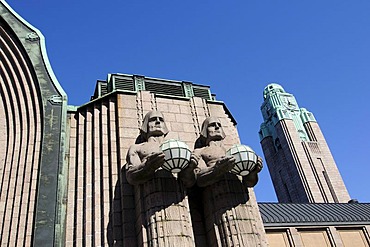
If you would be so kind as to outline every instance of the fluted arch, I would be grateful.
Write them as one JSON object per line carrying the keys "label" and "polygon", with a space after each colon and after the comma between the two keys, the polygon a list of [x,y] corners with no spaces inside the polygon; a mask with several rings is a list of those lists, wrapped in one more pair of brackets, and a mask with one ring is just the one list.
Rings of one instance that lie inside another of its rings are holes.
{"label": "fluted arch", "polygon": [[35,73],[27,55],[17,39],[7,27],[1,19],[0,34],[0,92],[1,96],[0,107],[0,116],[1,120],[0,135],[1,158],[0,163],[0,184],[1,188],[0,201],[0,221],[2,222],[1,233],[1,245],[8,243],[19,245],[29,245],[31,241],[34,223],[34,215],[37,191],[37,183],[40,158],[42,131],[42,102],[39,88]]}

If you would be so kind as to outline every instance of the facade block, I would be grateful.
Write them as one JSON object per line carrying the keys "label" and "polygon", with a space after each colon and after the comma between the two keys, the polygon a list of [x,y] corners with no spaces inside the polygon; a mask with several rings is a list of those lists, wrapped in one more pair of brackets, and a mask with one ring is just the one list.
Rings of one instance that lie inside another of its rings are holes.
{"label": "facade block", "polygon": [[[84,245],[107,245],[111,246],[119,244],[123,246],[229,246],[250,244],[264,246],[266,242],[262,221],[258,209],[253,190],[244,191],[240,180],[234,181],[226,178],[203,192],[194,194],[184,187],[181,181],[165,170],[155,172],[157,177],[142,185],[134,186],[128,183],[126,176],[126,154],[130,146],[139,140],[140,133],[139,129],[147,112],[152,110],[159,111],[163,114],[169,132],[165,139],[177,139],[186,143],[192,149],[199,137],[202,122],[208,117],[213,115],[219,118],[226,134],[225,143],[227,147],[240,142],[235,125],[235,121],[222,102],[196,97],[181,97],[140,90],[131,92],[117,91],[105,96],[98,97],[91,102],[68,113],[69,133],[69,153],[74,155],[69,158],[69,171],[67,221],[66,233],[69,242]],[[226,210],[229,201],[239,200],[233,209]],[[142,85],[151,80],[142,76]],[[224,222],[223,217],[230,218],[230,221]],[[218,221],[216,215],[223,216]],[[151,82],[151,86],[155,88],[156,84]]]}

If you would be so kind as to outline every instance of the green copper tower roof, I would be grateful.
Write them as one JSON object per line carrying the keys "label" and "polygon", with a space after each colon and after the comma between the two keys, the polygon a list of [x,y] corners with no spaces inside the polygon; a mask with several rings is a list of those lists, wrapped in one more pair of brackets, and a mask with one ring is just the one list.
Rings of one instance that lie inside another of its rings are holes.
{"label": "green copper tower roof", "polygon": [[302,141],[307,141],[309,139],[304,126],[304,123],[314,121],[312,122],[317,122],[316,121],[312,113],[308,111],[304,108],[299,108],[298,104],[295,98],[292,94],[286,92],[282,86],[276,83],[271,83],[264,88],[263,95],[264,101],[261,107],[261,111],[264,119],[264,121],[261,125],[260,133],[260,140],[268,136],[272,136],[275,140],[276,136],[274,127],[278,122],[284,119],[289,119],[293,121],[296,128],[298,134]]}
{"label": "green copper tower roof", "polygon": [[269,94],[278,92],[283,93],[285,93],[285,91],[282,86],[276,83],[272,83],[265,87],[265,88],[263,92],[263,96],[265,100]]}

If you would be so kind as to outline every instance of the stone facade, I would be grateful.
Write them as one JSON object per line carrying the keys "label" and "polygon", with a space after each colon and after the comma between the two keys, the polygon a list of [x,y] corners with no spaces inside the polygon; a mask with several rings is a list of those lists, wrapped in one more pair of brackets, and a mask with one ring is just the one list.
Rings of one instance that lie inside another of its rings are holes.
{"label": "stone facade", "polygon": [[[133,186],[129,184],[125,175],[126,154],[128,149],[135,141],[139,135],[139,127],[146,112],[159,109],[164,115],[169,132],[165,139],[180,139],[192,147],[199,136],[200,125],[207,116],[216,116],[221,120],[226,134],[225,145],[229,147],[239,141],[235,125],[222,102],[208,101],[199,97],[188,98],[161,96],[145,91],[134,93],[117,92],[97,99],[68,113],[69,141],[69,170],[66,242],[68,246],[85,246],[107,245],[130,246],[172,246],[175,242],[179,246],[209,246],[206,232],[212,230],[206,228],[202,219],[213,218],[217,212],[213,210],[211,215],[206,216],[198,207],[212,207],[219,202],[218,212],[226,210],[221,204],[229,199],[235,191],[219,191],[220,195],[214,195],[214,198],[204,198],[204,205],[197,200],[197,196],[203,196],[197,192],[189,197],[181,182],[164,170],[160,180],[151,182],[147,185]],[[228,216],[243,219],[243,224],[234,229],[229,225],[230,232],[224,235],[231,239],[222,244],[220,240],[214,240],[211,246],[233,246],[247,241],[242,235],[248,236],[254,245],[266,245],[263,227],[253,190],[251,187],[248,191],[249,199],[243,202],[239,211],[231,208],[226,211]],[[245,226],[241,236],[239,228]],[[220,183],[216,188],[226,186]],[[151,227],[145,227],[149,220]],[[142,197],[144,189],[146,196]],[[181,193],[176,195],[180,189]]]}

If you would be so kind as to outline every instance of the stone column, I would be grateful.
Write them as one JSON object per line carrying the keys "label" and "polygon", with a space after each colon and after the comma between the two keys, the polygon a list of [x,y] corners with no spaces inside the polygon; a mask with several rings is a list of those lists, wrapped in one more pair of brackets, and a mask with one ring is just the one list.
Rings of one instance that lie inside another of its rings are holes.
{"label": "stone column", "polygon": [[224,178],[210,186],[206,187],[203,192],[205,224],[209,246],[262,246],[265,242],[262,238],[262,234],[258,228],[257,221],[260,217],[251,204],[248,191],[244,189],[241,182],[236,175],[226,174]]}
{"label": "stone column", "polygon": [[135,192],[136,224],[138,236],[138,246],[165,246],[184,247],[195,246],[189,210],[188,200],[185,195],[185,191],[181,181],[167,171],[161,169],[156,171],[154,178],[143,184],[135,186]]}

